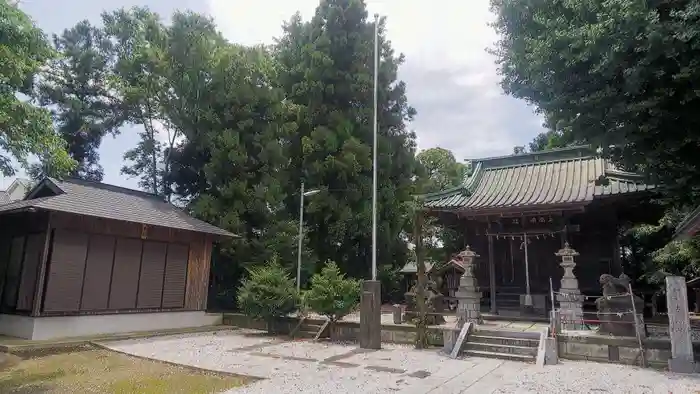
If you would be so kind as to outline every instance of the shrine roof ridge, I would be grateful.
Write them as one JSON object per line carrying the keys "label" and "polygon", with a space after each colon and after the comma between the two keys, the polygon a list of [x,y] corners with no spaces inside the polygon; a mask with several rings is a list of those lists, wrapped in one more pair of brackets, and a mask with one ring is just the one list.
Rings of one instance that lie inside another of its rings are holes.
{"label": "shrine roof ridge", "polygon": [[579,158],[588,158],[596,156],[595,150],[589,145],[581,145],[569,147],[550,149],[548,150],[506,155],[464,160],[473,164],[482,163],[482,167],[489,168],[515,166],[519,166],[528,164],[541,163],[549,161],[555,161]]}

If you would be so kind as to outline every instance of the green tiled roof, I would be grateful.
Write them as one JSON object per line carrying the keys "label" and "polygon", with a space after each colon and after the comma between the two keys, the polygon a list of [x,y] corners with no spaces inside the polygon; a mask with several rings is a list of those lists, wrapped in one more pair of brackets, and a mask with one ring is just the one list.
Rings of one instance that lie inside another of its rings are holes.
{"label": "green tiled roof", "polygon": [[[432,194],[422,196],[424,208],[441,210],[486,211],[504,209],[524,209],[553,208],[576,205],[584,205],[597,198],[608,196],[649,190],[654,186],[646,185],[638,175],[617,170],[603,159],[596,157],[593,151],[587,146],[577,147],[517,155],[481,159],[472,161],[474,172],[458,187]],[[596,180],[604,176],[608,183],[604,185],[596,185]]]}

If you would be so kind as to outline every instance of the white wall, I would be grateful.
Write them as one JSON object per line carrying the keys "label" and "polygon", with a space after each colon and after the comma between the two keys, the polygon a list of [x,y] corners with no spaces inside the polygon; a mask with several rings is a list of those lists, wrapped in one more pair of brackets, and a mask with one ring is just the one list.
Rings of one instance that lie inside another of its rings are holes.
{"label": "white wall", "polygon": [[209,314],[203,311],[188,311],[186,312],[170,312],[119,314],[79,316],[33,317],[14,315],[0,314],[0,334],[10,336],[35,340],[39,340],[126,333],[142,331],[154,331],[166,329],[173,329],[199,327],[222,324],[222,314]]}

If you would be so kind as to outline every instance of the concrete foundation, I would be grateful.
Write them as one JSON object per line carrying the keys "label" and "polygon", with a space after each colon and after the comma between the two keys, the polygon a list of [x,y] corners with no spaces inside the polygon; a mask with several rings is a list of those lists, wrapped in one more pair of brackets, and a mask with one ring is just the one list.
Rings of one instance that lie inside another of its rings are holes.
{"label": "concrete foundation", "polygon": [[184,312],[167,312],[72,316],[35,317],[5,314],[0,314],[0,334],[20,338],[35,340],[40,340],[128,333],[143,331],[154,331],[168,329],[191,328],[222,324],[222,314],[209,314],[203,311],[186,311]]}
{"label": "concrete foundation", "polygon": [[381,285],[379,281],[374,281],[368,280],[363,282],[363,287],[361,297],[360,324],[360,348],[369,349],[381,349]]}

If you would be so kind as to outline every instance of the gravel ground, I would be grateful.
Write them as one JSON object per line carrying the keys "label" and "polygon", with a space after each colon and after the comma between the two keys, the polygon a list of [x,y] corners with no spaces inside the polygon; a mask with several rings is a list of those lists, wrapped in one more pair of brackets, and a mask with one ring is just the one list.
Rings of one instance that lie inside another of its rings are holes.
{"label": "gravel ground", "polygon": [[118,341],[103,344],[111,348],[133,354],[215,370],[267,378],[249,386],[229,391],[225,394],[248,393],[268,394],[303,393],[432,393],[439,394],[462,393],[623,393],[700,394],[700,375],[692,376],[677,375],[622,365],[564,361],[558,365],[541,368],[531,364],[479,358],[454,360],[434,350],[420,351],[404,346],[384,344],[381,351],[361,352],[356,344],[315,343],[307,341],[285,341],[264,336],[251,330],[237,330],[207,334],[165,337],[143,340]]}

